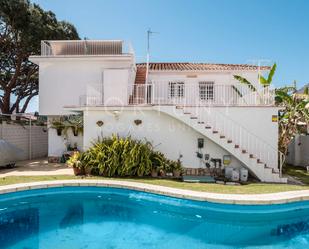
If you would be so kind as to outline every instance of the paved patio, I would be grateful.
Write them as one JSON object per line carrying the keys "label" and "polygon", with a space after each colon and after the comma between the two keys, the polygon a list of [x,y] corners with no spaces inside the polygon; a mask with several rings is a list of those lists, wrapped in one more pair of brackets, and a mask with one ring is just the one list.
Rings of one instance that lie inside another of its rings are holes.
{"label": "paved patio", "polygon": [[8,169],[4,167],[0,167],[0,177],[11,176],[28,176],[49,175],[73,175],[73,170],[64,164],[56,163],[48,163],[47,157],[42,159],[30,160],[17,162],[15,167],[11,169]]}

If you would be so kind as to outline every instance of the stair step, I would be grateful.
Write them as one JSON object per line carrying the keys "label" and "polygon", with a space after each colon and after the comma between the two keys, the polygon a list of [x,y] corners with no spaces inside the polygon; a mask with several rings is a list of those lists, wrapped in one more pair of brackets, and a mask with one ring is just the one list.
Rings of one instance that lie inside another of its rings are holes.
{"label": "stair step", "polygon": [[[168,109],[164,109],[161,111],[171,115],[173,115],[181,121],[195,129],[215,142],[220,146],[228,151],[228,153],[235,154],[236,158],[245,165],[254,173],[256,177],[266,182],[282,182],[287,181],[283,178],[280,178],[280,174],[274,169],[270,167],[267,167],[268,162],[264,158],[264,154],[259,155],[249,148],[237,142],[237,136],[230,137],[228,134],[224,133],[222,129],[217,129],[216,124],[212,122],[212,120],[205,119],[196,111],[191,108],[190,109],[185,106],[180,105],[182,104],[177,104]],[[203,127],[208,130],[200,131]],[[175,110],[180,108],[180,111]],[[174,113],[172,112],[174,109]],[[223,118],[223,122],[225,121]],[[237,123],[236,126],[237,129]]]}

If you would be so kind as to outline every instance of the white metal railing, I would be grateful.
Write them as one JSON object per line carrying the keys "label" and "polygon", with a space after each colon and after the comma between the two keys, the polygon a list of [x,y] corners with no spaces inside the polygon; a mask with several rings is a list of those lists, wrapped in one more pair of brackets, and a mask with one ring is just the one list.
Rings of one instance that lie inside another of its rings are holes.
{"label": "white metal railing", "polygon": [[83,55],[119,55],[128,53],[129,54],[134,54],[133,48],[130,43],[126,43],[120,40],[57,40],[55,41],[52,40],[48,41],[41,41],[41,56],[72,56]]}
{"label": "white metal railing", "polygon": [[142,104],[146,103],[156,105],[171,105],[194,106],[266,106],[274,104],[274,94],[268,87],[262,88],[258,91],[254,92],[245,85],[239,84],[228,85],[226,84],[194,84],[192,83],[188,84],[178,81],[173,81],[172,83],[168,82],[153,82],[152,84],[144,85],[133,85],[129,91],[132,95],[132,100],[131,104]]}
{"label": "white metal railing", "polygon": [[79,97],[79,102],[80,106],[103,106],[104,104],[103,99],[102,101],[102,96],[100,95],[83,95]]}
{"label": "white metal railing", "polygon": [[[278,150],[265,141],[260,138],[251,132],[245,127],[237,122],[233,120],[223,113],[217,110],[214,112],[209,109],[198,110],[200,109],[195,107],[195,109],[200,120],[204,122],[205,126],[209,125],[213,130],[218,132],[220,136],[221,135],[225,137],[228,141],[230,140],[233,144],[238,145],[240,150],[244,150],[247,154],[248,153],[261,162],[266,164],[268,167],[272,167],[277,166],[279,162],[280,175],[282,170],[282,166],[284,162],[281,151],[278,155]],[[279,161],[278,160],[279,155]]]}
{"label": "white metal railing", "polygon": [[81,104],[86,105],[104,105],[104,103],[109,103],[108,98],[117,99],[117,103],[124,106],[129,105],[149,104],[154,105],[170,105],[193,106],[269,106],[274,104],[274,92],[267,87],[262,88],[257,92],[253,92],[245,85],[238,84],[228,85],[213,84],[200,86],[199,84],[183,84],[182,82],[173,84],[166,82],[166,84],[155,82],[151,84],[136,84],[129,86],[127,90],[128,94],[128,97],[113,96],[104,96],[104,92],[102,87],[98,90],[96,94],[87,94],[83,97]]}

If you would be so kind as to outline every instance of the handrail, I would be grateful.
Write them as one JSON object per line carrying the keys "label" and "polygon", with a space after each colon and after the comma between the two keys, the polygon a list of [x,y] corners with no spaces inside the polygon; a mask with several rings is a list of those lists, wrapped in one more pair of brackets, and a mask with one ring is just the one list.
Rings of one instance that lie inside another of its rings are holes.
{"label": "handrail", "polygon": [[[277,158],[278,150],[261,138],[254,134],[242,125],[230,118],[226,115],[219,111],[213,112],[210,114],[207,110],[200,113],[202,120],[206,123],[210,121],[212,123],[207,123],[211,126],[217,131],[222,133],[221,135],[225,136],[227,139],[232,141],[239,146],[241,150],[245,150],[251,155],[255,156],[262,162],[269,166],[272,165],[278,165]],[[281,172],[282,162],[280,160],[279,166]]]}
{"label": "handrail", "polygon": [[164,81],[154,81],[150,84],[134,84],[129,91],[134,98],[140,101],[132,101],[137,103],[144,102],[141,100],[147,96],[151,98],[151,104],[156,105],[173,105],[173,104],[185,106],[270,106],[274,104],[274,98],[272,93],[269,88],[264,88],[257,92],[251,92],[246,85],[240,84],[209,84],[199,85],[199,82],[191,83],[174,80],[170,82]]}

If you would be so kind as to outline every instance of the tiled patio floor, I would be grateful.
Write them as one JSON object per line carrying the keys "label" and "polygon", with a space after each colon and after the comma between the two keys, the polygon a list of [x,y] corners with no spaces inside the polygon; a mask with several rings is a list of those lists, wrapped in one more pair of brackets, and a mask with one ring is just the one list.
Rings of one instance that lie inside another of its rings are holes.
{"label": "tiled patio floor", "polygon": [[47,175],[73,175],[73,169],[68,167],[64,164],[56,163],[48,163],[47,158],[42,159],[30,160],[17,162],[15,167],[11,169],[6,169],[8,168],[2,167],[0,169],[0,177],[11,176],[26,176]]}

